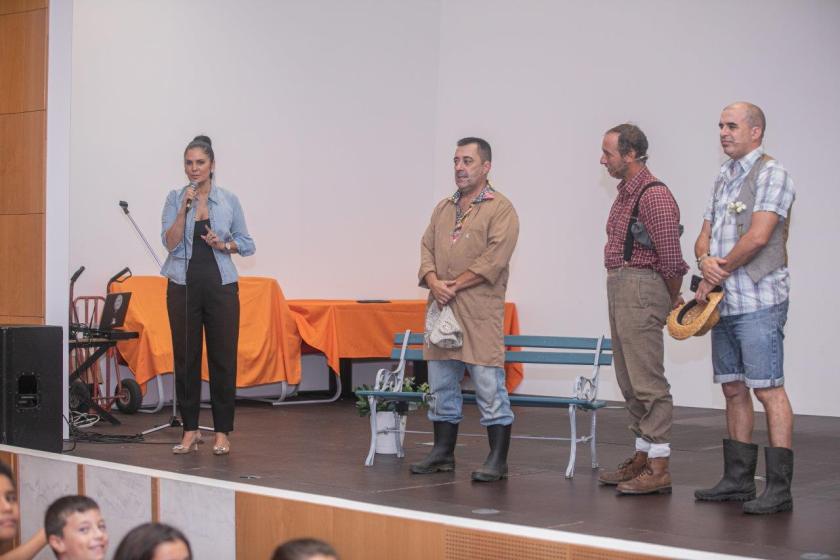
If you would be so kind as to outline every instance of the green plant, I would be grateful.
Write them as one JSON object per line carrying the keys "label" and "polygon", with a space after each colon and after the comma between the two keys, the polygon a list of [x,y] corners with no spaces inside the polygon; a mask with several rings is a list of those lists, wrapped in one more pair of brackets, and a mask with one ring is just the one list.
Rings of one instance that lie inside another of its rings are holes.
{"label": "green plant", "polygon": [[[389,401],[378,400],[375,411],[379,412],[394,411],[400,414],[404,414],[410,410],[425,409],[429,407],[425,401],[421,402]],[[401,391],[406,392],[421,392],[427,395],[431,392],[428,382],[417,385],[414,378],[407,377],[403,379],[403,385]],[[357,397],[356,406],[357,411],[360,416],[367,416],[371,413],[369,403],[367,397]],[[366,385],[361,385],[358,389],[365,390],[372,390],[372,388]]]}

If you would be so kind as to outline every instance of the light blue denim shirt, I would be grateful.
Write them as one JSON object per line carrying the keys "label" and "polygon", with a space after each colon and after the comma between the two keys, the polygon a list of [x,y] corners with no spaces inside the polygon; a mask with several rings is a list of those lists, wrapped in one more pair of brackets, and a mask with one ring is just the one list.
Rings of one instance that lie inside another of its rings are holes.
{"label": "light blue denim shirt", "polygon": [[[247,256],[254,254],[256,245],[248,232],[243,212],[237,196],[213,183],[208,198],[208,209],[211,229],[225,242],[232,241],[236,243],[240,255]],[[186,247],[183,238],[172,250],[168,250],[168,256],[161,270],[162,275],[178,284],[185,285],[187,263],[192,255],[192,244],[194,235],[196,206],[187,210],[185,229]],[[168,194],[162,213],[162,228],[161,239],[166,249],[166,233],[175,221],[187,187],[173,190]],[[238,281],[238,274],[230,254],[213,248],[213,253],[220,272],[223,285]]]}

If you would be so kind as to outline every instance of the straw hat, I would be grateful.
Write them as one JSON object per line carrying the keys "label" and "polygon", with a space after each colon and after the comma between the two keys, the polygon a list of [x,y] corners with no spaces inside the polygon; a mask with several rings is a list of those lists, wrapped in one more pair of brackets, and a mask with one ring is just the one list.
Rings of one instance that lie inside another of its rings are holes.
{"label": "straw hat", "polygon": [[667,319],[667,325],[670,336],[678,340],[683,340],[691,336],[702,336],[718,323],[720,317],[718,306],[723,297],[723,291],[715,291],[708,294],[708,303],[699,303],[693,299],[672,310]]}

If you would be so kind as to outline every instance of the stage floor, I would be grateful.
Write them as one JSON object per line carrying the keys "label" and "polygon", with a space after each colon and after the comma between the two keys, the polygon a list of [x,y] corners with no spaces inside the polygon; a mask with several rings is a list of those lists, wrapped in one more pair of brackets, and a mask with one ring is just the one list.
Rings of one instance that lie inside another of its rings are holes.
{"label": "stage floor", "polygon": [[[174,456],[168,448],[179,440],[180,430],[170,428],[147,436],[144,443],[126,444],[79,443],[69,454],[138,466],[430,512],[753,557],[823,560],[840,557],[840,418],[797,416],[795,428],[794,512],[767,516],[742,515],[740,504],[695,503],[693,490],[714,484],[721,474],[724,419],[721,411],[676,406],[672,448],[673,495],[619,497],[613,488],[598,485],[596,473],[590,468],[588,446],[579,447],[576,476],[571,481],[563,478],[568,455],[567,442],[514,439],[509,455],[510,479],[494,484],[472,484],[469,472],[484,461],[488,448],[476,407],[468,406],[461,432],[482,437],[460,436],[456,453],[457,471],[424,476],[410,475],[407,465],[428,453],[432,435],[407,433],[405,459],[378,454],[373,468],[362,465],[369,446],[369,421],[358,416],[351,400],[328,404],[277,407],[239,400],[230,456],[215,457],[206,443],[197,454]],[[602,466],[614,466],[633,452],[624,411],[617,408],[599,412],[599,458]],[[568,436],[568,417],[564,410],[517,408],[513,435]],[[114,427],[101,422],[85,432],[133,434],[168,421],[170,410],[154,414],[117,415],[124,425]],[[409,414],[408,430],[428,431],[432,428],[422,411]],[[762,445],[767,442],[763,415],[758,415],[756,441]],[[212,425],[210,410],[202,410],[202,425]],[[762,450],[757,474],[764,475]],[[579,423],[588,427],[588,416],[579,415]],[[476,513],[483,509],[498,510],[490,514]]]}

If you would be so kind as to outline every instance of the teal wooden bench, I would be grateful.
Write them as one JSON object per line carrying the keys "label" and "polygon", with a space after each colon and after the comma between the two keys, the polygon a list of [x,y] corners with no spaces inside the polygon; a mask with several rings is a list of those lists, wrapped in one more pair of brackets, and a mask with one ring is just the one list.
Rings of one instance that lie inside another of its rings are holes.
{"label": "teal wooden bench", "polygon": [[[611,341],[603,337],[595,338],[509,335],[504,338],[506,347],[517,349],[505,351],[505,363],[539,364],[590,367],[591,376],[578,375],[575,380],[570,397],[515,394],[510,395],[511,406],[558,408],[568,409],[570,428],[570,438],[552,438],[570,442],[570,455],[565,474],[568,479],[574,477],[577,443],[590,442],[592,469],[598,468],[596,444],[597,411],[607,405],[605,401],[597,399],[599,370],[601,366],[612,365]],[[378,402],[427,402],[431,397],[425,393],[402,391],[406,361],[423,361],[422,348],[415,348],[424,344],[423,334],[407,332],[396,334],[391,358],[400,361],[394,370],[382,369],[378,371],[373,390],[358,390],[355,395],[368,399],[371,411],[376,411]],[[366,467],[374,465],[376,437],[378,433],[394,433],[399,458],[404,456],[399,429],[378,430],[376,414],[372,412],[370,416],[371,434],[371,444],[365,463]],[[576,418],[578,410],[591,413],[589,435],[578,436]],[[463,402],[475,404],[476,400],[474,393],[463,393]]]}

